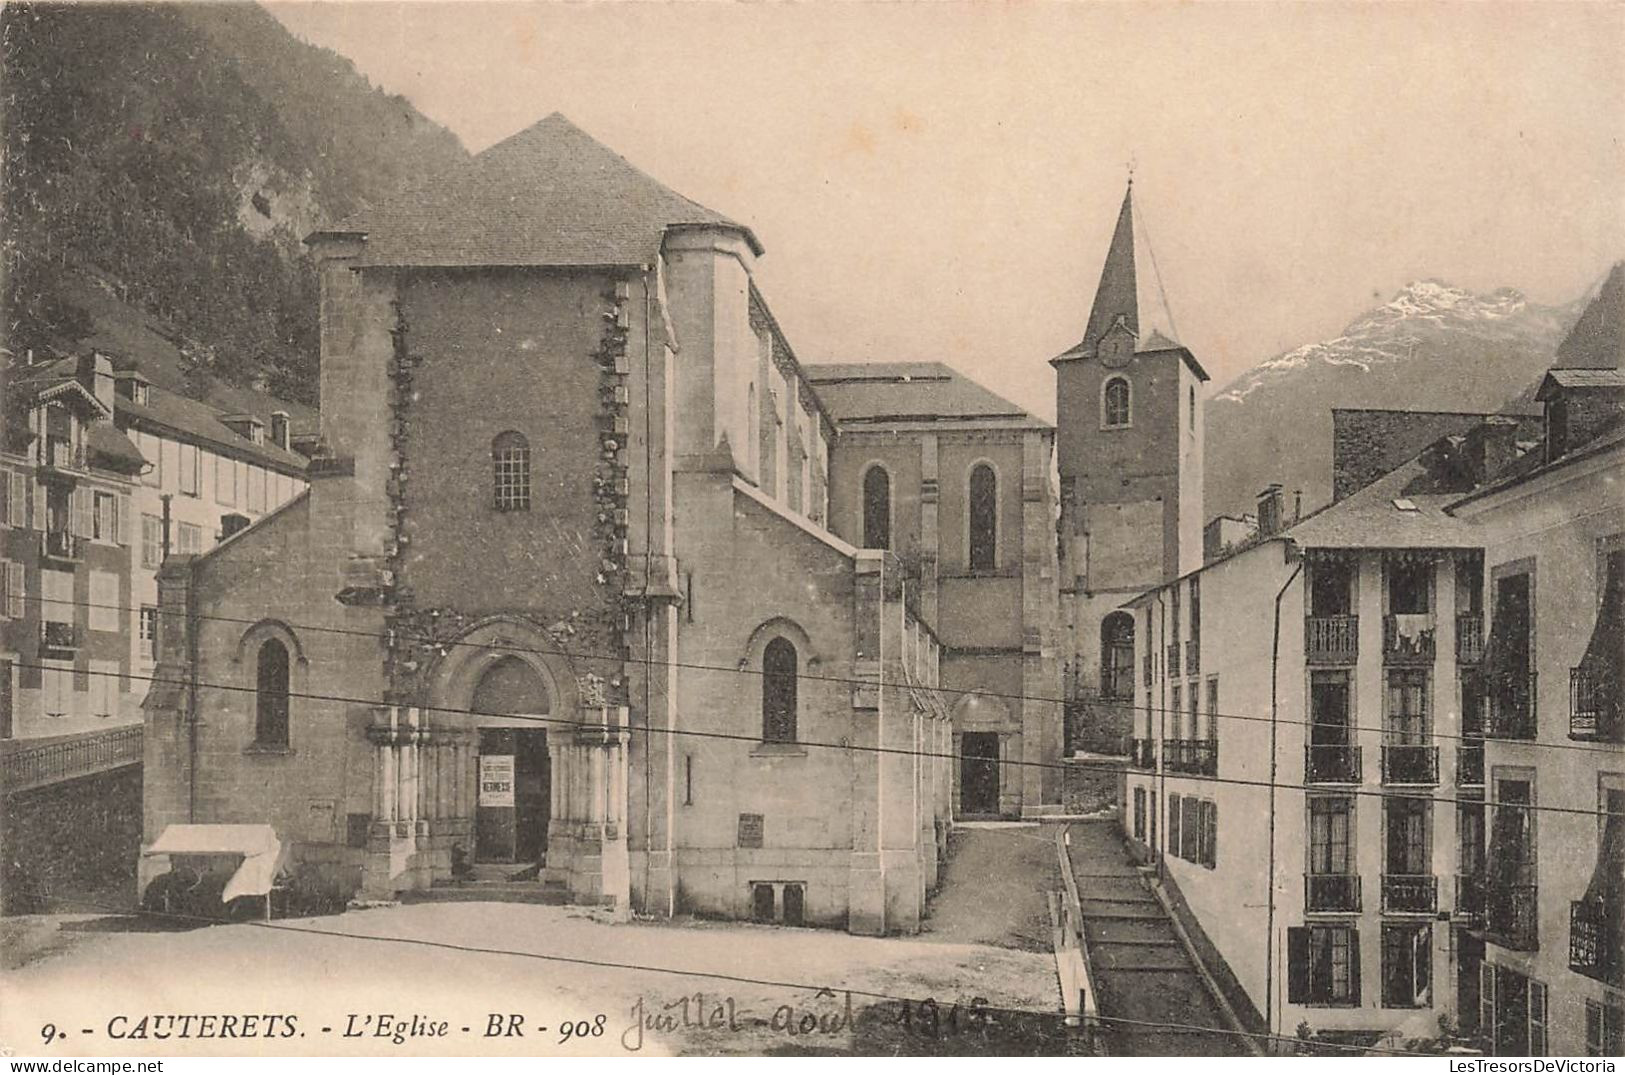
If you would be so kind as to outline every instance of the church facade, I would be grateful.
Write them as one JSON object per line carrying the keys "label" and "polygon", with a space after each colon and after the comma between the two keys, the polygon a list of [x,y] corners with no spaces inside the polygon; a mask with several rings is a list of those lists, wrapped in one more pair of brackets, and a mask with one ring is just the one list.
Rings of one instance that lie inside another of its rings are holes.
{"label": "church facade", "polygon": [[385,898],[432,888],[472,869],[541,868],[537,883],[570,900],[660,916],[688,912],[880,933],[917,929],[953,819],[952,716],[939,690],[943,648],[919,579],[891,547],[864,548],[832,520],[839,433],[753,280],[760,244],[750,230],[666,189],[556,114],[372,212],[309,238],[321,270],[322,433],[304,494],[202,556],[172,556],[161,569],[159,666],[146,704],[146,842],[174,822],[271,823],[293,847],[300,868],[345,895]]}

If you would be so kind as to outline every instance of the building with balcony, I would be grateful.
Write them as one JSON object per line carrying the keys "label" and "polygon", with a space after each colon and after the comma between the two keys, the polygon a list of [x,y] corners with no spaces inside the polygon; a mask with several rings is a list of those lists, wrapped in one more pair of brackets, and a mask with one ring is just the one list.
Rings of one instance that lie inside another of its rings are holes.
{"label": "building with balcony", "polygon": [[[297,434],[315,423],[312,409],[248,389],[216,389],[216,396],[236,409],[229,411],[154,383],[141,371],[141,358],[159,366],[163,356],[111,356],[114,391],[114,422],[148,462],[133,489],[131,514],[131,586],[130,600],[123,614],[130,620],[131,664],[137,676],[150,677],[157,663],[157,571],[168,554],[194,555],[204,553],[245,526],[284,505],[304,491],[307,457],[291,448]],[[148,349],[160,345],[149,341],[135,341]]]}
{"label": "building with balcony", "polygon": [[[1480,1030],[1498,1055],[1620,1055],[1625,1046],[1625,980],[1620,952],[1625,922],[1625,743],[1620,719],[1625,645],[1622,600],[1625,577],[1625,377],[1619,368],[1621,311],[1625,311],[1625,272],[1620,266],[1558,356],[1574,365],[1551,369],[1536,396],[1546,406],[1545,441],[1516,472],[1451,505],[1454,516],[1472,525],[1484,549],[1488,622],[1482,661],[1488,724],[1474,773],[1485,785],[1488,819],[1483,879],[1482,960],[1478,980],[1463,979],[1462,1006],[1478,1006]],[[1611,331],[1585,336],[1611,301]],[[1612,339],[1601,351],[1585,343]]]}
{"label": "building with balcony", "polygon": [[[1277,485],[1261,494],[1258,538],[1130,601],[1142,660],[1151,670],[1138,693],[1123,813],[1125,827],[1182,898],[1271,1031],[1291,1034],[1299,1024],[1334,1032],[1436,1031],[1438,1016],[1459,1017],[1458,983],[1474,941],[1466,927],[1484,915],[1483,547],[1473,525],[1448,513],[1447,506],[1487,481],[1498,458],[1511,458],[1519,424],[1481,419],[1428,443],[1412,458],[1312,515],[1289,519]],[[1214,828],[1214,854],[1180,854],[1173,812],[1194,804]],[[1194,666],[1173,643],[1200,638],[1199,665]]]}
{"label": "building with balcony", "polygon": [[0,438],[0,739],[33,739],[85,733],[137,722],[143,685],[132,681],[130,622],[120,611],[131,603],[132,485],[144,462],[135,446],[112,422],[114,405],[111,369],[105,357],[91,355],[80,359],[57,357],[14,365],[2,371],[8,382]]}

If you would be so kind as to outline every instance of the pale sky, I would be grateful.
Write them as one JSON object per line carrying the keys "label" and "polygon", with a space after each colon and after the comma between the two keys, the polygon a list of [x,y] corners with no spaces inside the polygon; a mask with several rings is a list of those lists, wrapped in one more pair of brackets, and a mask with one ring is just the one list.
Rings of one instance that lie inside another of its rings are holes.
{"label": "pale sky", "polygon": [[1350,319],[1413,280],[1432,277],[1475,290],[1514,286],[1539,302],[1568,302],[1592,286],[1625,248],[1625,4],[1055,4],[397,3],[377,1],[266,5],[295,34],[348,56],[374,83],[404,95],[476,152],[557,110],[673,189],[751,226],[767,247],[757,278],[802,360],[946,360],[1047,418],[1054,416],[1053,375],[1045,361],[1080,338],[1131,159],[1137,198],[1179,334],[1221,385],[1278,351],[1336,335]]}

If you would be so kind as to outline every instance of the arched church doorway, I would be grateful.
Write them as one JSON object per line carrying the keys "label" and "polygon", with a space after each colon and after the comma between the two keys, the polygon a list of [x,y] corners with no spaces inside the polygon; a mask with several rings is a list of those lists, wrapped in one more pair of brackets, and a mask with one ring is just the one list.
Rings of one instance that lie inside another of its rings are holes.
{"label": "arched church doorway", "polygon": [[475,834],[475,858],[482,863],[540,863],[545,857],[551,804],[550,783],[551,775],[546,726],[540,719],[550,715],[553,701],[540,675],[523,660],[512,656],[498,659],[486,669],[477,683],[470,706],[478,732]]}

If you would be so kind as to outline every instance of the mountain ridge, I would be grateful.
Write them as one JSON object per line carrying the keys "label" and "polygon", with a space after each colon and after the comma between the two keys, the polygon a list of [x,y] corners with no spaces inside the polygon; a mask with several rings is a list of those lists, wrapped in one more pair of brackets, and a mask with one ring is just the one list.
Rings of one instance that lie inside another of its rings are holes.
{"label": "mountain ridge", "polygon": [[[1402,286],[1388,301],[1356,315],[1336,337],[1308,343],[1267,358],[1228,383],[1208,400],[1204,519],[1221,514],[1241,514],[1254,508],[1257,488],[1272,481],[1303,492],[1306,511],[1331,499],[1331,409],[1338,408],[1407,409],[1482,413],[1527,412],[1530,387],[1555,360],[1558,346],[1573,326],[1587,298],[1551,305],[1536,303],[1514,287],[1475,292],[1436,278],[1423,278]],[[1267,473],[1259,468],[1266,459],[1274,469]]]}

